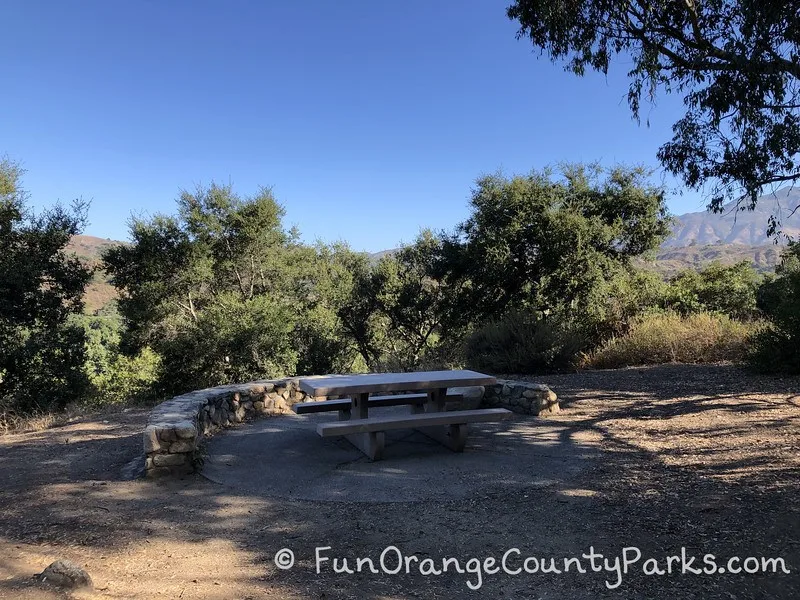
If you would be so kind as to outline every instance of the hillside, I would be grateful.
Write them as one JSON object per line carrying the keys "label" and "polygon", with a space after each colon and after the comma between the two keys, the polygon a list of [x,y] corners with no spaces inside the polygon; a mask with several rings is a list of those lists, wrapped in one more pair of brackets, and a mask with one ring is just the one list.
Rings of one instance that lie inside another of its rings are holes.
{"label": "hillside", "polygon": [[[82,262],[91,267],[99,266],[103,251],[122,242],[85,235],[78,235],[73,237],[66,248],[66,252],[76,255]],[[102,308],[117,298],[116,290],[108,281],[103,271],[96,271],[92,280],[87,287],[84,297],[85,311],[90,314]]]}
{"label": "hillside", "polygon": [[[695,212],[679,215],[673,228],[673,234],[665,241],[654,260],[637,262],[639,266],[654,270],[666,276],[671,276],[684,269],[699,269],[714,261],[730,264],[747,260],[760,272],[771,272],[780,259],[781,246],[774,244],[765,234],[769,216],[774,213],[782,216],[784,233],[800,239],[800,209],[790,218],[789,214],[800,206],[800,189],[785,188],[772,195],[763,196],[754,211],[736,211],[729,205],[726,213],[721,215],[707,212]],[[83,235],[77,235],[66,248],[90,266],[98,266],[103,250],[123,242]],[[109,283],[102,272],[97,272],[87,289],[85,300],[87,313],[101,308],[117,297],[116,291]],[[383,256],[394,253],[394,249],[370,254],[370,262],[376,262]]]}
{"label": "hillside", "polygon": [[88,264],[95,265],[99,264],[102,252],[109,248],[124,243],[118,241],[85,235],[75,235],[66,247],[67,252],[73,253]]}
{"label": "hillside", "polygon": [[754,211],[737,211],[732,203],[726,206],[725,214],[716,214],[705,211],[688,213],[678,216],[671,236],[664,242],[664,247],[684,247],[692,245],[705,246],[719,243],[743,245],[752,247],[770,245],[772,241],[765,235],[769,216],[774,214],[782,220],[784,233],[796,238],[800,236],[800,210],[789,216],[800,204],[800,188],[784,188],[772,194],[762,196]]}
{"label": "hillside", "polygon": [[717,261],[725,265],[729,265],[743,261],[751,262],[756,270],[761,273],[772,272],[780,260],[782,246],[773,244],[754,246],[739,244],[723,244],[719,243],[711,245],[694,245],[683,247],[672,247],[664,246],[657,252],[656,259],[651,261],[641,260],[636,261],[637,266],[655,271],[667,277],[672,276],[683,270],[690,269],[700,270],[712,262]]}

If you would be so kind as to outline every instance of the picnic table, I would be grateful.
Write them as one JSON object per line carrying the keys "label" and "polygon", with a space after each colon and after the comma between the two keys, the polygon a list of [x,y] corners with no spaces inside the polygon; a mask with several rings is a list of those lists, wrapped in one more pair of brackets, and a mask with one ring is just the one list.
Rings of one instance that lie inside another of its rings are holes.
{"label": "picnic table", "polygon": [[[321,437],[344,436],[372,460],[381,460],[385,443],[385,430],[413,428],[436,440],[457,452],[464,451],[468,423],[500,421],[510,417],[512,413],[506,409],[446,410],[447,403],[460,403],[464,398],[452,388],[491,385],[497,382],[494,377],[469,370],[446,370],[421,372],[326,376],[302,378],[299,382],[300,389],[312,397],[348,396],[348,398],[300,403],[293,407],[298,414],[333,411],[339,412],[339,422],[320,423],[316,431]],[[407,415],[373,416],[370,411],[379,408],[405,405],[412,407]],[[405,392],[400,394],[382,395],[388,392]]]}

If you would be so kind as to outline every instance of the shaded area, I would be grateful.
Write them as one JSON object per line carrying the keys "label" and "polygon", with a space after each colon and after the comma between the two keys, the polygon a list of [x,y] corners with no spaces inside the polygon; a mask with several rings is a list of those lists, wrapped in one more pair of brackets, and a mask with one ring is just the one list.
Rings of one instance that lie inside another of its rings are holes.
{"label": "shaded area", "polygon": [[[565,400],[563,413],[545,420],[519,418],[485,438],[506,451],[495,453],[512,477],[496,477],[489,486],[465,482],[471,492],[459,498],[442,498],[437,488],[418,502],[323,502],[266,496],[252,490],[219,485],[196,475],[173,481],[124,481],[120,471],[136,452],[136,422],[84,423],[42,433],[0,437],[0,598],[57,598],[27,583],[29,576],[56,558],[68,558],[85,566],[97,583],[97,598],[516,598],[576,599],[603,598],[794,598],[800,596],[800,515],[797,508],[798,478],[789,458],[798,440],[797,382],[753,378],[728,367],[685,367],[675,366],[542,378]],[[607,589],[604,574],[486,575],[480,590],[466,588],[467,574],[419,575],[335,574],[329,565],[318,575],[314,569],[315,547],[330,546],[329,557],[377,557],[389,544],[421,558],[501,556],[510,547],[538,557],[578,557],[590,548],[615,556],[626,546],[637,546],[647,558],[678,554],[683,546],[693,555],[784,557],[791,575],[683,575],[647,576],[633,569],[618,590]],[[248,457],[253,470],[266,483],[280,461],[297,459],[260,450]],[[581,470],[547,476],[547,456],[585,455]],[[222,433],[211,445],[222,445],[279,422],[269,419]],[[271,560],[279,548],[292,548],[298,561],[292,571],[279,571]],[[421,447],[408,464],[439,463],[445,449]],[[476,446],[460,457],[465,462],[493,448]],[[381,477],[369,477],[362,487],[380,491]],[[134,454],[113,453],[115,438]],[[443,487],[432,474],[425,487]],[[62,453],[72,445],[77,463]],[[393,459],[373,464],[389,469]]]}
{"label": "shaded area", "polygon": [[[530,378],[535,381],[547,383],[557,389],[561,405],[567,409],[566,419],[573,427],[595,431],[602,434],[608,449],[645,451],[657,456],[662,463],[696,475],[726,481],[732,485],[756,486],[763,491],[796,486],[800,479],[800,379],[751,375],[731,365],[663,365],[659,367],[588,371],[577,374]],[[558,416],[551,421],[565,422]]]}
{"label": "shaded area", "polygon": [[[503,488],[508,491],[539,487],[566,487],[599,455],[590,440],[584,440],[580,446],[562,439],[567,426],[553,426],[545,420],[517,415],[511,422],[472,424],[464,453],[455,453],[415,430],[393,430],[386,432],[386,448],[383,461],[371,462],[344,438],[320,438],[315,431],[318,423],[331,421],[332,414],[294,415],[259,421],[211,440],[202,473],[211,480],[237,490],[246,490],[261,497],[348,502],[400,502],[468,499]],[[379,416],[408,414],[408,407],[374,409]]]}

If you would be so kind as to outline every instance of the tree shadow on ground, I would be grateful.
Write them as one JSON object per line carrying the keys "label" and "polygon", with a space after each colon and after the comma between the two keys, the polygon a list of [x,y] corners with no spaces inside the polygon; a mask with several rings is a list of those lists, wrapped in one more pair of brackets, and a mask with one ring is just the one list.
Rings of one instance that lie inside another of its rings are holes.
{"label": "tree shadow on ground", "polygon": [[[697,455],[721,457],[702,468],[670,460],[686,455],[679,443],[652,450],[639,438],[614,425],[622,420],[644,431],[672,421],[678,425],[664,434],[727,441],[726,449],[759,428],[752,416],[769,414],[773,400],[743,399],[743,405],[765,405],[761,413],[727,405],[738,397],[759,394],[760,381],[738,382],[709,395],[710,385],[726,384],[734,377],[728,368],[705,368],[701,373],[688,368],[678,395],[626,369],[604,384],[600,375],[570,385],[569,377],[550,382],[566,406],[557,419],[518,418],[493,430],[503,437],[503,460],[515,461],[514,445],[540,444],[542,461],[549,452],[579,454],[586,463],[579,473],[566,475],[547,485],[522,487],[508,481],[468,499],[389,503],[288,501],[212,483],[197,475],[163,481],[124,481],[120,470],[139,454],[141,423],[91,427],[46,432],[0,444],[0,555],[7,550],[11,557],[0,565],[11,565],[16,551],[38,556],[75,556],[99,575],[98,597],[152,597],[211,598],[427,598],[452,597],[633,598],[794,598],[800,595],[796,572],[800,565],[800,520],[796,506],[799,479],[792,465],[770,465],[768,455],[748,455],[729,460],[724,447],[699,447]],[[646,576],[633,568],[618,589],[608,589],[604,581],[617,579],[612,573],[484,574],[480,590],[467,588],[467,580],[476,584],[477,574],[453,573],[424,576],[412,567],[410,574],[333,573],[331,560],[315,573],[315,548],[330,546],[328,557],[361,557],[371,557],[375,563],[388,545],[423,559],[499,557],[510,548],[519,548],[522,557],[579,557],[591,547],[614,557],[630,545],[661,561],[685,547],[691,555],[783,557],[793,574],[683,575]],[[272,559],[280,548],[292,548],[297,561],[293,570],[279,570]],[[772,430],[798,430],[797,411],[764,423]],[[689,421],[715,410],[736,419],[694,427]],[[0,596],[19,593],[24,577],[19,572],[0,586]],[[253,458],[254,468],[277,468],[271,455]],[[797,392],[792,381],[782,389],[776,383],[769,393],[788,395]],[[678,377],[680,369],[670,367],[656,378],[668,373]],[[374,476],[365,485],[380,486],[380,476]]]}
{"label": "tree shadow on ground", "polygon": [[520,379],[546,383],[558,391],[559,401],[564,408],[588,394],[609,399],[619,399],[639,397],[649,400],[670,400],[686,396],[731,397],[770,394],[785,396],[785,401],[800,407],[800,377],[788,377],[765,375],[756,375],[732,364],[707,365],[677,364],[610,370],[589,370],[574,374],[558,374],[543,376],[511,376]]}

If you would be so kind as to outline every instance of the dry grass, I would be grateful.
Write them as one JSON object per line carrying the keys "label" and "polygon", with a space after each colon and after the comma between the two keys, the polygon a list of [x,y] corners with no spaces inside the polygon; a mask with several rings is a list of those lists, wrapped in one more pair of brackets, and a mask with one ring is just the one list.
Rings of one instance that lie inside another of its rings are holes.
{"label": "dry grass", "polygon": [[106,413],[114,414],[123,410],[120,406],[108,407],[104,410],[74,402],[61,411],[41,411],[28,415],[19,415],[13,411],[0,408],[0,435],[36,432],[40,432],[51,428],[63,426],[88,415],[100,415]]}
{"label": "dry grass", "polygon": [[9,411],[4,411],[0,413],[0,434],[32,432],[42,431],[55,426],[65,423],[69,420],[64,413],[43,413],[35,415],[22,417],[15,414]]}
{"label": "dry grass", "polygon": [[[65,250],[68,254],[74,254],[86,265],[92,267],[100,266],[102,253],[112,247],[125,243],[117,241],[84,235],[77,235],[72,237]],[[102,271],[98,271],[86,288],[83,299],[85,304],[85,309],[88,314],[102,308],[119,297],[116,289],[109,283],[107,274]]]}
{"label": "dry grass", "polygon": [[129,398],[115,403],[99,404],[88,401],[79,401],[68,404],[64,409],[57,411],[41,411],[31,414],[21,415],[7,408],[0,404],[0,435],[39,432],[52,428],[64,426],[85,418],[110,418],[125,413],[142,409],[148,409],[162,401],[162,398],[133,399]]}
{"label": "dry grass", "polygon": [[636,321],[626,335],[612,339],[584,358],[582,366],[589,368],[618,368],[630,366],[675,363],[712,363],[728,361],[739,362],[745,358],[748,338],[760,327],[757,323],[747,323],[733,320],[724,315],[705,313],[696,314],[685,317],[672,313],[666,313],[646,316]]}
{"label": "dry grass", "polygon": [[89,283],[86,288],[84,294],[83,299],[85,306],[85,313],[92,314],[96,311],[103,308],[111,302],[118,299],[119,296],[115,288],[105,279],[105,275],[96,275],[95,280]]}

